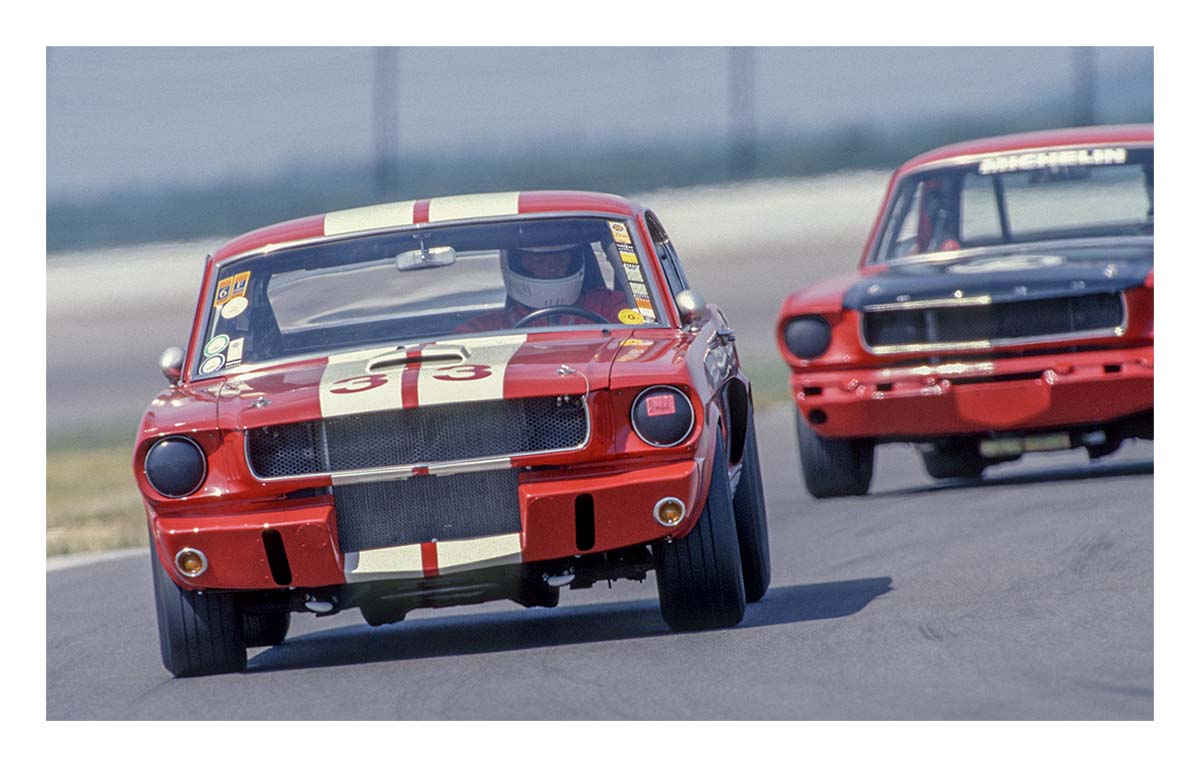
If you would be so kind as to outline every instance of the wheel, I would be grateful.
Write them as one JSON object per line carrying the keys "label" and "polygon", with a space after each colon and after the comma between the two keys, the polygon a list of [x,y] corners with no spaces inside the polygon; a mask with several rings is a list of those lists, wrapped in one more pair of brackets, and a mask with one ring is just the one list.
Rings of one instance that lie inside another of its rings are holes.
{"label": "wheel", "polygon": [[242,616],[234,594],[214,592],[189,592],[176,585],[164,571],[152,546],[151,553],[152,572],[162,661],[167,670],[177,677],[196,676],[243,671],[246,665],[246,647],[243,637]]}
{"label": "wheel", "polygon": [[290,625],[290,612],[284,611],[276,611],[256,612],[244,611],[242,619],[244,640],[247,647],[275,646],[283,643]]}
{"label": "wheel", "polygon": [[770,557],[765,499],[763,490],[754,422],[754,414],[752,406],[747,413],[746,442],[743,454],[741,476],[733,502],[742,568],[746,602],[753,603],[759,601],[766,593],[770,580]]}
{"label": "wheel", "polygon": [[796,412],[796,424],[803,477],[808,491],[814,498],[826,498],[867,494],[873,474],[875,446],[873,441],[866,439],[837,439],[823,437],[815,432],[801,414]]}
{"label": "wheel", "polygon": [[926,472],[932,479],[979,479],[988,464],[975,448],[943,449],[933,447],[920,450]]}
{"label": "wheel", "polygon": [[703,510],[691,532],[683,538],[654,544],[653,550],[661,613],[668,626],[677,631],[703,630],[730,627],[739,623],[744,615],[746,600],[736,527],[727,471],[727,455],[723,441],[718,434],[709,489]]}

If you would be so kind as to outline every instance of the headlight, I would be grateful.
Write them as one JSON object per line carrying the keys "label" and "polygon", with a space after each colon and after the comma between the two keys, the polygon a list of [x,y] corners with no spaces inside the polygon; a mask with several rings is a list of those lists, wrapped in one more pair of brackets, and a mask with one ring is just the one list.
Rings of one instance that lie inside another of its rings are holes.
{"label": "headlight", "polygon": [[822,354],[828,349],[831,339],[831,329],[829,323],[820,316],[812,315],[797,317],[789,321],[785,327],[784,338],[787,348],[796,356],[802,358],[814,358]]}
{"label": "headlight", "polygon": [[190,438],[179,436],[171,436],[159,440],[148,450],[144,464],[144,470],[148,481],[153,488],[162,495],[170,497],[180,497],[188,495],[199,489],[203,483],[206,473],[206,460],[203,450]]}
{"label": "headlight", "polygon": [[694,411],[688,397],[677,388],[665,386],[655,386],[642,391],[634,401],[631,413],[631,423],[636,434],[646,443],[660,447],[669,447],[682,443],[690,434],[695,421]]}

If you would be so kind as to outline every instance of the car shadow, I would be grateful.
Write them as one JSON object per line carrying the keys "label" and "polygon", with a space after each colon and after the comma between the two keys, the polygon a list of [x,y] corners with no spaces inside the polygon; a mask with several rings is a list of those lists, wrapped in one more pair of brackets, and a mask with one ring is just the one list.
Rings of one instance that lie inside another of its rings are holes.
{"label": "car shadow", "polygon": [[[253,673],[499,652],[576,644],[616,641],[672,634],[660,615],[657,599],[564,607],[549,610],[536,609],[419,620],[380,627],[360,626],[341,627],[300,635],[251,658],[246,673]],[[855,580],[771,588],[760,602],[748,606],[744,621],[733,630],[845,617],[858,612],[876,598],[892,590],[890,576]]]}
{"label": "car shadow", "polygon": [[985,477],[978,480],[942,480],[932,484],[870,493],[871,498],[883,498],[949,491],[959,489],[970,489],[1070,481],[1154,474],[1154,463],[1152,459],[1113,464],[1094,464],[1030,470],[1017,473],[1009,473],[996,477]]}

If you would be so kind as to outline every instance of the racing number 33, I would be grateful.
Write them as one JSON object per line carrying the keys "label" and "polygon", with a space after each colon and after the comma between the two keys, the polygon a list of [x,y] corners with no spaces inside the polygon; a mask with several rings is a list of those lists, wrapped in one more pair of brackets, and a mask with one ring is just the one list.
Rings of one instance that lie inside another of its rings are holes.
{"label": "racing number 33", "polygon": [[[457,364],[436,368],[437,372],[432,378],[443,381],[470,381],[483,379],[492,375],[491,366],[484,364]],[[335,381],[329,391],[333,394],[349,394],[363,392],[385,385],[389,379],[387,374],[378,373],[351,377]]]}

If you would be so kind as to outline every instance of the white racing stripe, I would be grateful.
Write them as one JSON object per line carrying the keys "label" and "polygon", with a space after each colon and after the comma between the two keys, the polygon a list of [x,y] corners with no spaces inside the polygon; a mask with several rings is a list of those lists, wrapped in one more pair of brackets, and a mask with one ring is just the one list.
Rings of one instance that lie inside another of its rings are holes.
{"label": "white racing stripe", "polygon": [[452,220],[509,215],[516,215],[519,211],[519,191],[508,193],[487,193],[434,198],[429,202],[429,223]]}
{"label": "white racing stripe", "polygon": [[319,391],[321,413],[324,417],[402,408],[401,382],[404,366],[399,366],[373,374],[366,373],[366,365],[374,357],[397,350],[395,346],[331,355],[322,374]]}
{"label": "white racing stripe", "polygon": [[520,533],[459,541],[437,542],[438,569],[440,573],[468,570],[504,564],[518,564],[522,561],[521,552]]}
{"label": "white racing stripe", "polygon": [[347,554],[344,562],[346,582],[366,581],[394,576],[423,576],[423,569],[420,543]]}
{"label": "white racing stripe", "polygon": [[469,356],[461,362],[432,362],[421,366],[418,382],[418,404],[422,406],[458,402],[503,399],[505,373],[509,362],[528,337],[524,334],[466,340],[461,344],[469,350]]}
{"label": "white racing stripe", "polygon": [[353,232],[412,225],[413,219],[414,201],[404,201],[357,208],[327,213],[324,222],[324,235],[329,236]]}

